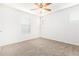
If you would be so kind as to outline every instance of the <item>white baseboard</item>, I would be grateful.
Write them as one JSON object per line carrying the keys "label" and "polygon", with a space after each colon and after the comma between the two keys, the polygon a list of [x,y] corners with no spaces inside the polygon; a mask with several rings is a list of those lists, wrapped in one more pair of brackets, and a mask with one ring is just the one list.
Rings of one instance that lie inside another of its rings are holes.
{"label": "white baseboard", "polygon": [[45,35],[47,36],[43,35],[42,37],[48,39],[58,41],[63,43],[72,44],[70,45],[75,45],[79,46],[79,43],[77,42],[69,41],[56,39],[56,38],[49,36]]}
{"label": "white baseboard", "polygon": [[24,41],[29,40],[35,39],[38,38],[44,38],[57,41],[69,44],[75,45],[79,46],[79,43],[78,42],[68,41],[64,40],[60,40],[50,36],[44,35],[41,36],[41,37],[37,35],[33,35],[29,36],[26,36],[25,38],[18,40],[8,41],[10,42],[4,42],[0,43],[0,47],[1,46],[12,44]]}
{"label": "white baseboard", "polygon": [[27,37],[27,35],[25,38],[18,40],[20,39],[16,40],[13,40],[8,42],[4,42],[0,43],[0,46],[3,46],[11,44],[18,43],[23,41],[35,39],[39,37],[40,36],[31,36]]}

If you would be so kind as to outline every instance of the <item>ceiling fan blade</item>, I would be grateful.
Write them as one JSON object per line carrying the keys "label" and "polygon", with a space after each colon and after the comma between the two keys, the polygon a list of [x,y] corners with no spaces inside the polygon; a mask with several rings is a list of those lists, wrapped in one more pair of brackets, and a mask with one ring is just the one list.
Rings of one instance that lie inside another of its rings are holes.
{"label": "ceiling fan blade", "polygon": [[45,5],[44,3],[43,9],[48,9],[48,6],[51,4],[46,3]]}
{"label": "ceiling fan blade", "polygon": [[35,3],[35,4],[39,9],[41,5],[41,4]]}
{"label": "ceiling fan blade", "polygon": [[46,3],[46,5],[50,5],[52,3]]}
{"label": "ceiling fan blade", "polygon": [[50,11],[52,10],[50,9],[46,9],[46,8],[43,10]]}

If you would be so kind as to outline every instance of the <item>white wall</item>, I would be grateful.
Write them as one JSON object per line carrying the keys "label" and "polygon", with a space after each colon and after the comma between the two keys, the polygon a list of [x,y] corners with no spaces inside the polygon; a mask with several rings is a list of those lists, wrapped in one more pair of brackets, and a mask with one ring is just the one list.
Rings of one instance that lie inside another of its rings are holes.
{"label": "white wall", "polygon": [[[0,46],[8,44],[22,41],[27,40],[29,39],[38,37],[39,34],[37,33],[39,32],[38,28],[39,24],[39,20],[38,19],[40,18],[36,16],[31,14],[20,11],[16,9],[13,9],[4,5],[0,5],[0,32],[1,30],[0,35]],[[26,33],[23,32],[24,30],[25,29],[21,29],[25,27],[21,27],[25,25],[27,28],[28,29],[30,30],[25,30],[25,31]]]}
{"label": "white wall", "polygon": [[67,43],[79,45],[79,5],[69,8],[64,9],[54,13],[48,15],[43,17],[43,21],[44,19],[42,26],[43,24],[42,29],[42,36],[46,38],[48,38],[59,41]]}
{"label": "white wall", "polygon": [[[4,5],[0,5],[0,31],[3,31],[1,32],[0,33],[0,46],[4,45],[18,42],[31,39],[31,38],[35,38],[40,36],[40,26],[39,28],[40,24],[40,20],[39,16],[37,16],[21,11],[20,11],[16,9],[11,8]],[[49,38],[55,40],[68,43],[79,45],[79,16],[78,18],[79,12],[79,5],[71,8],[66,9],[53,13],[50,14],[43,17],[42,20],[43,21],[42,26],[42,30],[41,34],[42,32],[41,36],[46,37],[44,38]],[[23,26],[29,26],[26,28],[30,30],[26,30],[26,31],[23,29],[21,28],[25,28],[26,29],[25,27],[20,27]]]}

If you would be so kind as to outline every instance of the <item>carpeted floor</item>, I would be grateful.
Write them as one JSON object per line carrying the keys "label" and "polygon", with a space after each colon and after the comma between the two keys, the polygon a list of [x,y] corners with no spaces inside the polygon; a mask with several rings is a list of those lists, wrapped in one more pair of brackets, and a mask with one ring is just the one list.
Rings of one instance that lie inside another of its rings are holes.
{"label": "carpeted floor", "polygon": [[60,42],[56,41],[43,38],[39,38],[31,40],[21,42],[14,44],[4,46],[0,47],[0,55],[3,56],[79,56],[79,46],[72,45]]}

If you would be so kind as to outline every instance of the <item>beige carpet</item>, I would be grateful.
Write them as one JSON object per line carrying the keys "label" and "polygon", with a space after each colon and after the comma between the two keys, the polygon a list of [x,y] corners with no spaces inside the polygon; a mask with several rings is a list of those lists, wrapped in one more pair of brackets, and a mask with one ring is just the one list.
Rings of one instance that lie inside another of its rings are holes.
{"label": "beige carpet", "polygon": [[62,42],[58,42],[53,40],[50,40],[42,38],[37,38],[39,39],[36,39],[25,41],[18,43],[4,46],[0,47],[0,55],[3,56],[73,56],[71,55],[75,56],[78,56],[79,54],[79,46],[72,45],[63,43]]}

